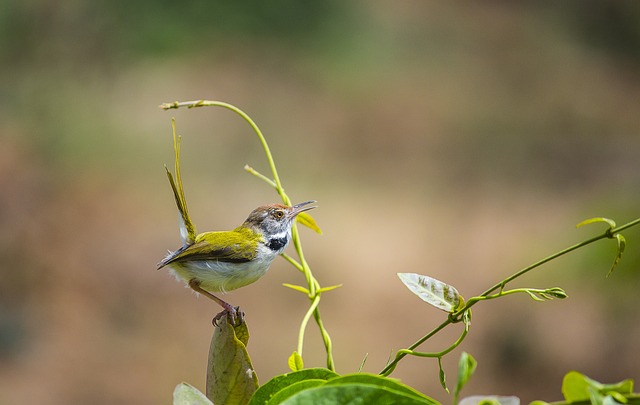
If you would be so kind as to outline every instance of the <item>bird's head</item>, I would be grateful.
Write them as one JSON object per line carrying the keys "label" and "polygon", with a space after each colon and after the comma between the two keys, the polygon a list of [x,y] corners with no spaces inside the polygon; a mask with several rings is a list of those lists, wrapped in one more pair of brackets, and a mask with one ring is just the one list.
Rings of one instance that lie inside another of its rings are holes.
{"label": "bird's head", "polygon": [[250,228],[262,234],[267,241],[274,239],[285,239],[285,245],[288,241],[291,227],[297,215],[303,212],[317,207],[313,205],[309,205],[317,201],[311,200],[291,206],[287,206],[280,204],[272,204],[261,206],[253,210],[245,221],[243,226]]}

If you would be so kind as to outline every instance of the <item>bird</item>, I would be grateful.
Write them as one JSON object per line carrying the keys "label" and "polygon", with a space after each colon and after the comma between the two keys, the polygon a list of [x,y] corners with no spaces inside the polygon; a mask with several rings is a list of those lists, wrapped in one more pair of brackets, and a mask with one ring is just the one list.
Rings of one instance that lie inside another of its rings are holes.
{"label": "bird", "polygon": [[234,230],[205,232],[197,235],[187,215],[182,190],[178,191],[170,175],[171,183],[181,216],[182,221],[180,229],[184,245],[166,256],[157,266],[158,270],[167,267],[175,275],[176,279],[184,281],[191,289],[213,300],[222,307],[223,311],[216,315],[213,320],[214,326],[223,316],[228,315],[234,325],[238,317],[242,324],[244,314],[240,310],[213,294],[234,290],[255,282],[265,274],[276,257],[283,253],[291,239],[292,228],[297,216],[303,212],[316,208],[314,199],[291,206],[280,204],[271,204],[260,206],[252,211],[244,222]]}

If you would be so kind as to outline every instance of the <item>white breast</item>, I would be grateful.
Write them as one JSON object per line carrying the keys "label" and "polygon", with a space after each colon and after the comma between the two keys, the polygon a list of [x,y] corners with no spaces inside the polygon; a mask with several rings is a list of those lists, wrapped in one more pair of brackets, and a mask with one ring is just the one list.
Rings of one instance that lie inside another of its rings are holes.
{"label": "white breast", "polygon": [[234,263],[222,262],[211,260],[180,262],[175,262],[168,265],[174,275],[178,279],[187,283],[194,278],[199,281],[201,287],[205,290],[213,293],[230,291],[247,285],[256,281],[266,273],[277,254],[269,249],[261,246],[258,256],[263,258],[244,263]]}

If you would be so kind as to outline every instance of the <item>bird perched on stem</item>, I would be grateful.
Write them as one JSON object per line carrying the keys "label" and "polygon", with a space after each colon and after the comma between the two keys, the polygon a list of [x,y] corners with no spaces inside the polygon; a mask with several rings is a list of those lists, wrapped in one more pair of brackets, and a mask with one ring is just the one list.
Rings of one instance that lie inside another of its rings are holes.
{"label": "bird perched on stem", "polygon": [[177,279],[182,280],[195,291],[206,296],[222,306],[224,310],[213,319],[214,324],[227,313],[235,325],[238,314],[241,323],[243,314],[238,309],[213,294],[233,290],[255,282],[266,273],[272,262],[279,254],[283,253],[291,238],[292,227],[298,215],[317,206],[310,205],[316,201],[308,201],[292,206],[273,204],[257,207],[240,226],[230,231],[205,232],[198,235],[189,216],[181,178],[179,160],[181,138],[176,135],[175,122],[172,121],[175,158],[175,180],[169,169],[165,166],[166,171],[175,199],[179,213],[180,225],[180,234],[183,244],[178,250],[171,252],[157,265],[157,270],[168,266]]}
{"label": "bird perched on stem", "polygon": [[[158,264],[158,269],[168,266],[178,279],[182,279],[195,291],[209,297],[225,309],[214,318],[214,324],[225,314],[230,314],[233,324],[239,310],[213,294],[215,292],[225,292],[245,286],[256,281],[265,274],[274,259],[283,252],[291,239],[291,228],[298,214],[317,207],[310,205],[316,201],[308,201],[290,207],[280,204],[272,204],[259,207],[252,211],[242,225],[230,231],[205,232],[196,236],[192,243],[188,243],[169,255]],[[178,196],[176,188],[173,186],[174,192]]]}

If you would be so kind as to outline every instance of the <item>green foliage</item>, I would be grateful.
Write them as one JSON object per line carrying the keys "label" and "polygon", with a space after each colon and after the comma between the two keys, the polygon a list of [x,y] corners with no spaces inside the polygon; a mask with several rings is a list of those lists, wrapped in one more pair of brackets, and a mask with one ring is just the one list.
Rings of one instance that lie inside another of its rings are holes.
{"label": "green foliage", "polygon": [[288,361],[289,368],[293,371],[298,371],[303,369],[304,367],[304,363],[302,358],[298,352],[296,351],[295,350],[289,358]]}
{"label": "green foliage", "polygon": [[350,404],[355,403],[396,404],[438,404],[438,402],[395,380],[371,374],[359,373],[340,376],[325,369],[308,369],[275,377],[257,390],[249,405],[302,404]]}
{"label": "green foliage", "polygon": [[[299,260],[283,254],[284,259],[305,275],[307,286],[288,284],[284,285],[306,295],[311,303],[301,323],[297,348],[288,359],[288,365],[293,372],[274,377],[260,388],[246,348],[249,336],[246,322],[236,326],[224,321],[216,327],[211,343],[207,376],[207,397],[215,403],[260,405],[291,404],[439,404],[435,400],[399,382],[388,377],[406,355],[434,358],[438,361],[440,385],[448,392],[442,358],[460,345],[470,330],[472,313],[471,308],[479,302],[506,297],[515,294],[526,294],[536,302],[567,298],[566,292],[561,287],[539,288],[518,288],[506,289],[507,285],[529,272],[561,256],[602,239],[617,239],[618,253],[608,274],[617,266],[626,246],[626,241],[620,232],[640,223],[640,218],[619,227],[612,219],[598,217],[584,221],[577,226],[600,222],[607,224],[609,228],[603,233],[555,253],[505,278],[482,293],[465,301],[454,287],[428,276],[412,273],[397,273],[400,279],[410,291],[427,303],[448,313],[446,320],[407,348],[398,350],[395,356],[378,375],[359,373],[340,376],[334,372],[331,339],[323,325],[318,308],[322,294],[339,286],[321,287],[313,275],[304,257],[296,227],[292,227],[292,238]],[[571,372],[565,377],[562,390],[566,403],[580,403],[596,405],[640,404],[640,397],[633,393],[633,382],[629,379],[616,384],[601,384],[577,372]],[[246,165],[245,170],[262,180],[275,189],[288,206],[291,202],[280,182],[271,153],[264,137],[257,126],[245,113],[233,106],[222,102],[201,100],[190,102],[178,102],[161,105],[165,109],[187,107],[217,106],[229,109],[240,115],[253,129],[263,146],[273,177],[268,177]],[[493,396],[469,397],[458,402],[460,393],[475,371],[477,363],[471,355],[463,351],[458,364],[458,377],[454,392],[454,404],[470,405],[487,404],[511,405],[519,402],[518,398]],[[304,368],[302,353],[305,329],[312,316],[315,320],[321,333],[327,354],[327,368]],[[416,349],[426,341],[450,325],[462,323],[463,329],[458,339],[445,349],[435,352],[421,352]],[[210,403],[194,388],[184,383],[175,388],[174,403]],[[177,183],[169,176],[177,199],[182,201],[186,212],[178,165],[176,164]],[[298,222],[321,234],[320,229],[309,214],[298,216]],[[174,145],[177,161],[179,153],[179,141],[174,132]],[[183,214],[183,222],[189,223],[188,215]]]}
{"label": "green foliage", "polygon": [[194,387],[184,382],[177,385],[174,391],[173,396],[173,405],[214,405],[207,397]]}
{"label": "green foliage", "polygon": [[471,377],[475,370],[477,366],[477,361],[469,354],[465,352],[462,352],[458,364],[458,380],[454,392],[454,404],[457,404],[458,402],[459,395],[462,389],[467,383]]}
{"label": "green foliage", "polygon": [[627,379],[617,383],[611,384],[603,384],[591,379],[580,373],[575,371],[571,371],[563,378],[562,391],[565,401],[569,403],[585,402],[589,401],[593,405],[601,405],[609,403],[618,403],[625,404],[628,402],[627,398],[633,394],[633,380]]}
{"label": "green foliage", "polygon": [[219,322],[215,329],[211,340],[207,374],[207,397],[217,404],[246,404],[258,387],[258,380],[246,348],[249,338],[248,326],[245,321],[238,325],[232,325],[227,317]]}
{"label": "green foliage", "polygon": [[[303,292],[309,299],[311,303],[309,309],[303,318],[299,331],[298,346],[296,351],[302,360],[304,340],[304,333],[311,317],[315,320],[323,340],[327,356],[327,368],[334,370],[331,337],[322,322],[318,308],[322,293],[337,287],[322,288],[314,276],[309,265],[305,259],[296,224],[292,227],[292,243],[298,255],[298,260],[286,254],[281,254],[284,258],[304,275],[307,282],[307,288],[286,284],[295,290]],[[230,104],[217,101],[199,100],[196,101],[164,103],[159,106],[165,110],[181,108],[194,108],[211,106],[224,108],[235,113],[247,122],[256,135],[263,149],[271,171],[272,179],[264,175],[247,165],[245,170],[262,180],[275,189],[285,205],[292,205],[291,200],[282,186],[275,163],[266,139],[257,125],[244,111]],[[313,218],[308,214],[303,217],[302,223],[320,234],[320,229]],[[176,148],[174,139],[174,150]]]}
{"label": "green foliage", "polygon": [[451,313],[458,309],[463,302],[457,290],[452,286],[430,277],[413,273],[398,273],[398,276],[408,289],[424,301],[440,309]]}
{"label": "green foliage", "polygon": [[314,219],[310,214],[306,212],[302,212],[296,217],[296,221],[300,224],[305,226],[313,230],[319,234],[322,234],[322,230],[319,227]]}
{"label": "green foliage", "polygon": [[250,402],[251,405],[265,404],[278,392],[290,386],[300,382],[312,380],[316,381],[320,380],[325,381],[339,376],[336,373],[324,368],[311,368],[274,377],[269,381],[258,388]]}
{"label": "green foliage", "polygon": [[616,226],[616,222],[610,219],[601,217],[598,217],[585,220],[576,225],[576,227],[580,227],[589,224],[601,222],[607,223],[609,227],[608,231],[608,237],[611,238],[616,239],[617,243],[617,254],[609,271],[606,276],[609,277],[618,265],[621,259],[623,254],[626,247],[626,240],[623,235],[620,234],[613,231]]}

